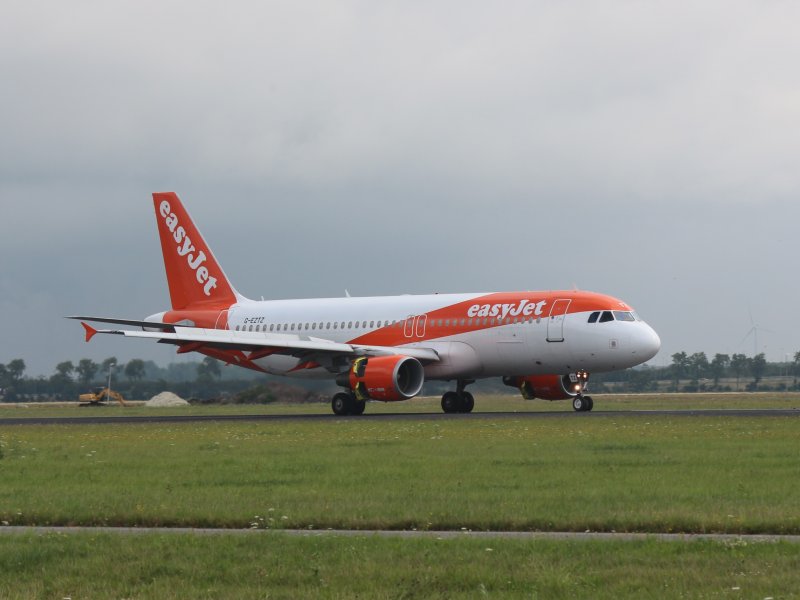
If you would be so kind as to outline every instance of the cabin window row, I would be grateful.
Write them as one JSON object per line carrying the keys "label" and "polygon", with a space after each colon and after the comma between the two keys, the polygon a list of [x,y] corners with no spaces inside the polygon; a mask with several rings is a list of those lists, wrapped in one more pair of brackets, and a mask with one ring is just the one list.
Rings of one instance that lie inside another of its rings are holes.
{"label": "cabin window row", "polygon": [[[244,325],[235,327],[235,331],[266,332],[274,332],[310,330],[321,330],[340,329],[345,330],[390,327],[402,328],[406,321],[389,320],[379,321],[320,322]],[[432,319],[427,322],[427,327],[464,327],[521,324],[530,324],[541,321],[541,317],[536,318],[532,317],[523,318],[517,317],[508,317],[504,319],[484,317],[486,318]]]}

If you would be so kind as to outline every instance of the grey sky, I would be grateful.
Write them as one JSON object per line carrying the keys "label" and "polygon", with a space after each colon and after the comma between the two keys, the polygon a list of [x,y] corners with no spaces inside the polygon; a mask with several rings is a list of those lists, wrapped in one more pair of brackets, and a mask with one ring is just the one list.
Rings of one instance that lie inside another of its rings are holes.
{"label": "grey sky", "polygon": [[49,374],[60,360],[117,356],[172,360],[173,350],[144,342],[99,338],[86,346],[79,324],[60,318],[75,313],[139,318],[167,308],[168,302],[150,195],[155,190],[178,191],[236,287],[250,297],[274,298],[378,294],[580,288],[617,295],[632,304],[662,336],[661,365],[677,350],[753,354],[750,313],[759,328],[758,349],[775,361],[800,349],[795,303],[800,141],[799,4],[788,2],[431,2],[230,2],[203,8],[195,2],[33,2],[5,5],[0,23],[0,132],[0,327],[0,363],[22,356],[33,373]]}

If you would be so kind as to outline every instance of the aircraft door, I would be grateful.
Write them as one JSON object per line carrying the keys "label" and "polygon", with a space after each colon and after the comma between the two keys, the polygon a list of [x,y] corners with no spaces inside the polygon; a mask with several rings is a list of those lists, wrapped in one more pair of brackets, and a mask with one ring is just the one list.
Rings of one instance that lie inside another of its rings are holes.
{"label": "aircraft door", "polygon": [[564,342],[563,327],[566,313],[571,302],[571,299],[557,299],[552,306],[547,324],[547,342]]}
{"label": "aircraft door", "polygon": [[215,325],[215,329],[229,329],[228,324],[228,318],[229,310],[222,310],[218,315]]}

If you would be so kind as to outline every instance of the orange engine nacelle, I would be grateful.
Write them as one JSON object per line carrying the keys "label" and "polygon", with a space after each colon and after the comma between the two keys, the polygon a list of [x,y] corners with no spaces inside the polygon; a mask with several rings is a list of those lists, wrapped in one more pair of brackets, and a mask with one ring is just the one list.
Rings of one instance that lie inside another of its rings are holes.
{"label": "orange engine nacelle", "polygon": [[538,398],[548,400],[561,400],[575,397],[582,391],[583,385],[577,375],[572,373],[565,375],[538,375],[519,377],[504,377],[503,382],[507,385],[518,388],[525,399],[531,399]]}
{"label": "orange engine nacelle", "polygon": [[373,400],[392,401],[405,400],[417,395],[421,391],[424,380],[424,370],[421,364],[417,359],[406,356],[396,355],[392,356],[370,357],[357,358],[348,372],[340,375],[337,379],[338,384],[352,389],[358,400],[375,399]]}

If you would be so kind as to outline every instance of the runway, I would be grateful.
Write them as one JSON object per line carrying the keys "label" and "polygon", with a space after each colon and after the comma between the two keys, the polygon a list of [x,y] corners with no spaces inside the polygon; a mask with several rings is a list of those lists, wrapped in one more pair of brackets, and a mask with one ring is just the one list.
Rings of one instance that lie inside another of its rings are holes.
{"label": "runway", "polygon": [[424,413],[393,413],[365,414],[360,416],[340,417],[332,414],[250,415],[171,415],[111,416],[43,417],[0,418],[0,426],[122,424],[130,425],[160,423],[231,422],[330,421],[355,420],[368,422],[402,420],[424,421],[494,419],[585,419],[671,417],[704,417],[708,418],[775,417],[800,417],[800,409],[693,409],[689,410],[646,410],[581,412],[567,411],[537,412],[477,412],[466,414]]}

